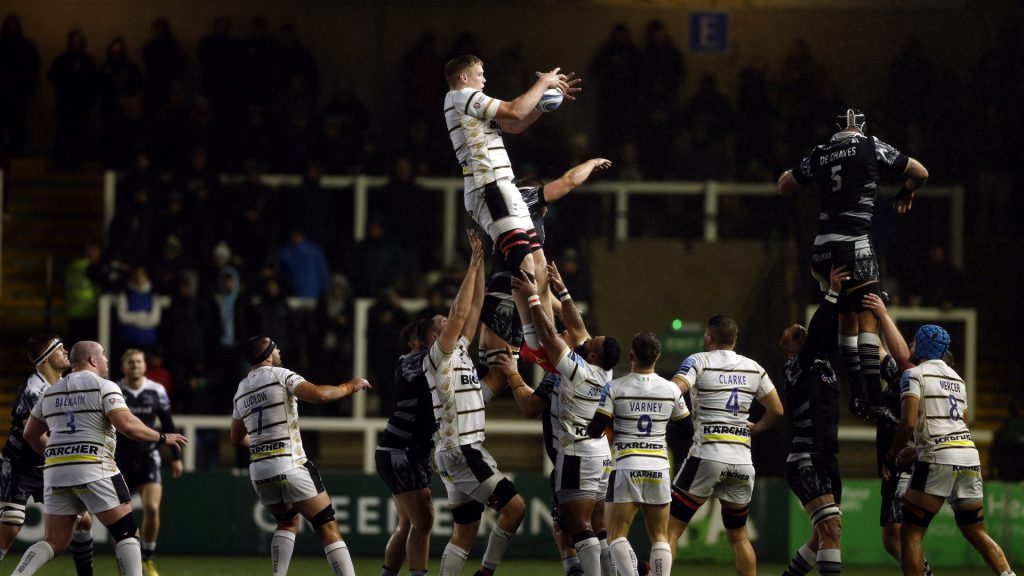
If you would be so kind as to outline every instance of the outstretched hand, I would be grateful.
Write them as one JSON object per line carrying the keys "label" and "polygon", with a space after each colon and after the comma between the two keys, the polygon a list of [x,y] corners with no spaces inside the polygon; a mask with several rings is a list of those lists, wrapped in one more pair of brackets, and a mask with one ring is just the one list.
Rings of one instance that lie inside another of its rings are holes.
{"label": "outstretched hand", "polygon": [[371,384],[366,379],[360,378],[355,378],[347,382],[351,388],[351,392],[355,393],[365,389],[369,389],[372,388]]}
{"label": "outstretched hand", "polygon": [[567,74],[560,74],[560,68],[557,67],[552,70],[544,73],[537,71],[536,74],[539,79],[544,82],[547,88],[556,88],[562,91],[564,98],[568,100],[575,100],[574,94],[580,92],[581,88],[577,85],[582,82],[582,79],[576,77],[574,72]]}
{"label": "outstretched hand", "polygon": [[469,241],[471,250],[471,257],[470,266],[478,265],[482,263],[484,258],[482,242],[476,230],[471,229],[467,229],[467,237]]}
{"label": "outstretched hand", "polygon": [[560,275],[560,273],[554,261],[552,261],[547,264],[547,269],[549,285],[556,295],[566,289],[563,281]]}
{"label": "outstretched hand", "polygon": [[528,276],[525,271],[519,270],[518,273],[512,274],[511,279],[512,288],[514,292],[518,291],[524,293],[528,296],[537,295],[538,291],[536,281]]}
{"label": "outstretched hand", "polygon": [[588,161],[592,164],[594,171],[601,171],[609,168],[612,166],[612,162],[610,160],[603,158],[594,158]]}
{"label": "outstretched hand", "polygon": [[887,313],[886,307],[882,299],[877,294],[869,293],[863,297],[862,302],[864,309],[871,311],[876,317],[880,317]]}

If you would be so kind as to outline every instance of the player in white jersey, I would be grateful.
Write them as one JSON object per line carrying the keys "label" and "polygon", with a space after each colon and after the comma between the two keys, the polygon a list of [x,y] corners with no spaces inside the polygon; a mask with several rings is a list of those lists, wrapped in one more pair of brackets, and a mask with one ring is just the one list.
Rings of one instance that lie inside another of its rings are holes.
{"label": "player in white jersey", "polygon": [[[538,73],[536,82],[519,97],[507,102],[488,96],[483,92],[486,81],[482,61],[474,55],[460,55],[446,63],[444,72],[449,88],[444,101],[444,114],[452,144],[464,176],[464,204],[471,217],[482,227],[494,243],[494,268],[499,271],[516,271],[520,269],[541,275],[540,284],[546,288],[543,265],[538,255],[532,256],[530,236],[533,226],[528,209],[513,182],[515,178],[502,136],[503,132],[517,134],[523,132],[539,118],[541,113],[536,107],[546,89],[555,88],[562,90],[565,98],[571,100],[580,89],[575,86],[580,80],[560,73],[558,67],[546,73]],[[519,317],[523,324],[527,323],[526,303],[516,301]]]}
{"label": "player in white jersey", "polygon": [[678,385],[657,375],[655,365],[661,353],[661,345],[656,335],[650,332],[642,332],[633,337],[630,354],[631,374],[610,381],[587,431],[592,438],[600,438],[607,426],[613,423],[614,470],[610,480],[611,490],[609,530],[611,554],[615,568],[620,576],[636,576],[638,572],[637,559],[627,537],[638,508],[643,510],[648,537],[651,543],[649,573],[655,576],[670,576],[673,556],[668,541],[669,504],[671,500],[670,471],[666,442],[666,431],[669,421],[678,421],[690,415]]}
{"label": "player in white jersey", "polygon": [[[603,527],[603,505],[611,464],[608,442],[602,438],[589,438],[586,428],[592,419],[611,370],[617,365],[620,354],[619,342],[608,336],[591,337],[584,329],[582,342],[573,350],[557,332],[551,319],[546,316],[540,303],[537,284],[527,275],[512,276],[512,291],[528,303],[532,323],[524,326],[524,332],[535,329],[549,361],[554,365],[561,377],[551,396],[551,412],[559,417],[554,432],[558,442],[558,456],[555,467],[555,487],[559,511],[571,536],[586,576],[601,575],[602,541],[608,539]],[[594,518],[601,519],[596,527]],[[611,559],[607,551],[604,558]]]}
{"label": "player in white jersey", "polygon": [[[719,498],[722,508],[722,518],[733,553],[738,575],[754,575],[756,568],[756,556],[746,533],[746,523],[755,475],[750,453],[751,438],[773,425],[783,413],[783,406],[772,382],[759,363],[734,352],[738,331],[735,321],[725,316],[715,316],[708,321],[704,337],[704,352],[694,354],[685,359],[672,379],[684,394],[690,391],[694,431],[694,441],[687,458],[674,480],[669,537],[673,548],[697,510],[711,496]],[[756,424],[748,422],[750,407],[755,399],[766,408],[765,416]]]}
{"label": "player in white jersey", "polygon": [[952,506],[957,524],[962,534],[981,555],[993,572],[1001,576],[1013,575],[1002,548],[987,534],[983,518],[983,492],[979,456],[968,427],[967,385],[959,375],[942,360],[951,343],[950,335],[938,325],[924,325],[918,329],[910,346],[910,356],[918,365],[904,372],[901,382],[901,419],[887,457],[887,462],[895,462],[913,436],[917,457],[903,502],[903,525],[901,530],[902,568],[905,575],[919,576],[924,570],[922,542],[929,523],[945,501]]}
{"label": "player in white jersey", "polygon": [[280,351],[271,338],[262,335],[249,338],[243,347],[245,357],[252,367],[248,375],[241,381],[234,397],[230,437],[236,447],[247,449],[250,454],[250,478],[260,501],[278,522],[271,544],[272,572],[275,576],[287,574],[299,525],[299,514],[306,518],[321,539],[328,562],[337,575],[354,576],[354,570],[348,549],[340,534],[331,502],[315,465],[307,459],[301,441],[297,400],[318,404],[335,401],[370,387],[365,379],[355,378],[343,384],[318,386],[282,366]]}
{"label": "player in white jersey", "polygon": [[69,545],[78,516],[87,510],[106,526],[115,542],[115,552],[120,570],[127,576],[142,576],[141,550],[127,486],[114,461],[115,430],[133,439],[183,447],[188,439],[176,433],[160,433],[148,427],[129,411],[117,384],[106,379],[108,367],[102,346],[96,342],[80,341],[73,346],[69,356],[73,371],[46,390],[32,411],[24,432],[25,441],[44,456],[44,516],[45,540],[36,543],[25,552],[14,574],[23,575],[33,574]]}
{"label": "player in white jersey", "polygon": [[434,464],[445,486],[454,524],[451,538],[442,555],[439,576],[458,576],[466,561],[476,535],[485,505],[498,511],[498,519],[490,535],[478,574],[490,576],[500,563],[524,516],[525,502],[512,483],[499,471],[493,458],[483,446],[485,416],[482,386],[468,351],[469,343],[476,333],[484,294],[484,260],[482,244],[475,232],[469,232],[472,254],[470,264],[448,316],[435,318],[420,335],[420,339],[429,349],[424,366],[433,401],[436,422]]}
{"label": "player in white jersey", "polygon": [[[0,560],[2,560],[24,524],[27,500],[30,496],[38,503],[43,503],[44,482],[43,477],[44,459],[23,438],[24,429],[32,410],[44,392],[61,378],[63,373],[70,365],[62,340],[57,334],[44,333],[30,337],[26,344],[27,357],[36,370],[17,391],[11,415],[11,430],[0,456]],[[91,518],[85,513],[79,522],[70,545],[78,576],[93,576],[93,541],[91,531]]]}

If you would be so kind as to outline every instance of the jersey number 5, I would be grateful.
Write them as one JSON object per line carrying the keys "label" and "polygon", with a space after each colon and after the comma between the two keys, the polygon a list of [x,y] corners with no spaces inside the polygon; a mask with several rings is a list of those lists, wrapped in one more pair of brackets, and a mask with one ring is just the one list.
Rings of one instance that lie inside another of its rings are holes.
{"label": "jersey number 5", "polygon": [[731,411],[734,416],[740,412],[739,395],[738,388],[734,388],[731,393],[725,405],[727,410]]}
{"label": "jersey number 5", "polygon": [[831,167],[831,177],[833,184],[832,191],[835,192],[839,191],[842,186],[842,179],[839,173],[843,165],[836,165]]}

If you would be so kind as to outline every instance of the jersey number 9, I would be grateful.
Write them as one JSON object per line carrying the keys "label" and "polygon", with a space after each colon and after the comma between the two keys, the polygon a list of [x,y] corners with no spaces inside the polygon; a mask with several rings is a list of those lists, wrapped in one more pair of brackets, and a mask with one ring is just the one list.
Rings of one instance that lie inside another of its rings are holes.
{"label": "jersey number 9", "polygon": [[637,427],[639,432],[643,434],[643,436],[650,436],[652,431],[653,423],[652,418],[648,415],[644,414],[639,417],[637,423]]}

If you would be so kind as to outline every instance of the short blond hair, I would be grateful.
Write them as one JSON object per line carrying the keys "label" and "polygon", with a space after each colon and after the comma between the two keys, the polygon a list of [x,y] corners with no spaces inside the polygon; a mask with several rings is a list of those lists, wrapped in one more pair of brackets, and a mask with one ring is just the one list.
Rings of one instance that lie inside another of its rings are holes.
{"label": "short blond hair", "polygon": [[145,361],[145,352],[139,349],[134,348],[130,348],[123,353],[121,357],[121,364],[125,363],[129,358],[137,354],[143,356],[143,360]]}
{"label": "short blond hair", "polygon": [[476,65],[482,65],[482,61],[479,57],[469,54],[454,57],[446,63],[444,71],[445,76],[450,87],[454,87],[458,82],[460,75],[468,69]]}

